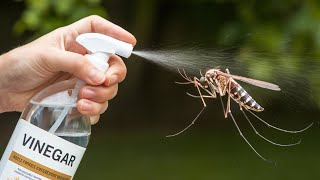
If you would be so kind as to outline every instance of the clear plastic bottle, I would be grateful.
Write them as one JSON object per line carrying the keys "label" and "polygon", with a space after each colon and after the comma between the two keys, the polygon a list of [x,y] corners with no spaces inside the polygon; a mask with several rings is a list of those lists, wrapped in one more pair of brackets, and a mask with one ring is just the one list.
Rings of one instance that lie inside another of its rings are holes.
{"label": "clear plastic bottle", "polygon": [[[91,135],[91,126],[89,117],[81,114],[77,109],[76,104],[77,97],[79,90],[84,83],[80,80],[75,79],[58,82],[44,89],[31,99],[29,104],[24,110],[19,120],[0,162],[0,179],[14,179],[18,178],[29,179],[45,179],[68,180],[72,179],[85,152]],[[77,36],[76,41],[92,53],[84,55],[100,71],[105,72],[109,66],[108,61],[112,54],[117,54],[124,57],[129,57],[133,49],[132,45],[102,34],[92,33],[88,33]]]}
{"label": "clear plastic bottle", "polygon": [[54,133],[55,135],[64,139],[72,143],[80,146],[86,148],[88,144],[91,132],[91,126],[89,117],[84,115],[80,114],[76,107],[76,103],[71,103],[71,96],[74,90],[75,81],[70,80],[66,81],[63,81],[52,85],[46,88],[39,93],[31,99],[30,104],[26,107],[21,116],[20,119],[23,119],[40,128],[48,132],[61,114],[61,113],[67,106],[69,111],[58,128]]}
{"label": "clear plastic bottle", "polygon": [[[10,179],[18,177],[22,179],[40,179],[71,180],[73,177],[79,165],[88,145],[91,133],[91,124],[88,116],[82,115],[77,109],[72,93],[78,91],[74,89],[76,81],[70,80],[66,80],[54,84],[44,89],[31,99],[29,103],[23,112],[4,153],[1,160],[0,167],[0,179]],[[58,123],[58,128],[51,132],[49,130],[63,117],[62,121]],[[67,110],[66,115],[60,115]]]}

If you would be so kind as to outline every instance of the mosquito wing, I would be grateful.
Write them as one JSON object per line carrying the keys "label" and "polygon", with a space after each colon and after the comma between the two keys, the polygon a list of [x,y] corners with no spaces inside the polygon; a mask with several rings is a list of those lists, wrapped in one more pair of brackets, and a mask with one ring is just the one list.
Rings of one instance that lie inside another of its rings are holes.
{"label": "mosquito wing", "polygon": [[270,89],[270,90],[279,91],[281,90],[279,86],[275,84],[263,81],[258,80],[245,77],[234,75],[232,75],[227,73],[219,72],[223,75],[228,77],[232,77],[234,79],[245,82],[249,84],[263,88]]}

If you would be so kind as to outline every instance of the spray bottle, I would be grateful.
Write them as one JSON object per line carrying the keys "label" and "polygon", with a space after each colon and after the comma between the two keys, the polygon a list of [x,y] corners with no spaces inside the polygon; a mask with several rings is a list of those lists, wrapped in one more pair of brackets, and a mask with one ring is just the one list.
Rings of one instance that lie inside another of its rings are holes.
{"label": "spray bottle", "polygon": [[[80,81],[66,80],[52,85],[44,89],[31,99],[29,104],[23,112],[4,153],[1,159],[0,166],[0,179],[21,179],[43,179],[66,180],[72,179],[79,165],[88,144],[91,131],[91,127],[89,117],[80,114],[76,107],[77,94],[84,82]],[[76,41],[92,53],[84,56],[92,62],[100,71],[105,72],[109,66],[107,61],[111,55],[116,54],[128,58],[131,54],[133,49],[132,45],[98,33],[88,33],[77,36]]]}

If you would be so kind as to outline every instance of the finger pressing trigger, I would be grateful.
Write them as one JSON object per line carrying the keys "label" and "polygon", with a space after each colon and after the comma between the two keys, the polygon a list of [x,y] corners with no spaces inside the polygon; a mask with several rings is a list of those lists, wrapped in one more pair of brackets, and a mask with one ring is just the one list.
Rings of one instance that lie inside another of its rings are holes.
{"label": "finger pressing trigger", "polygon": [[124,80],[124,79],[126,75],[127,70],[125,65],[122,59],[118,56],[114,55],[113,57],[112,55],[108,63],[110,64],[109,68],[106,73],[106,79],[104,84],[107,86],[111,86]]}

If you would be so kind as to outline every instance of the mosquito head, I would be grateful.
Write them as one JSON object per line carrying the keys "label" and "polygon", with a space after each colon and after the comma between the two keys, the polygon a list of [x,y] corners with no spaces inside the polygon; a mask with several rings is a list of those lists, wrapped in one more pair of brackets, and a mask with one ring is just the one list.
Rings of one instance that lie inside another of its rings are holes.
{"label": "mosquito head", "polygon": [[207,82],[205,77],[203,76],[199,79],[199,83],[204,87],[207,87]]}

